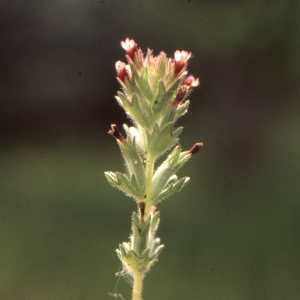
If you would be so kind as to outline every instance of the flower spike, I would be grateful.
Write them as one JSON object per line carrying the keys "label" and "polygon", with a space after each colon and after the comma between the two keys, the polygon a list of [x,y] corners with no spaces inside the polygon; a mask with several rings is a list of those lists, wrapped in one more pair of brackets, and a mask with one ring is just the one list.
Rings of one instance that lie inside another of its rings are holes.
{"label": "flower spike", "polygon": [[[132,214],[132,232],[129,243],[123,242],[116,251],[126,271],[134,279],[132,300],[141,300],[142,281],[146,274],[158,259],[160,253],[164,246],[160,244],[160,239],[155,236],[160,220],[160,215],[157,206],[160,201],[181,190],[190,181],[189,177],[178,178],[177,172],[202,147],[204,143],[195,143],[189,151],[182,151],[178,142],[182,127],[174,127],[177,120],[188,111],[190,102],[187,98],[195,87],[200,84],[199,79],[187,74],[187,65],[192,53],[187,51],[175,51],[174,58],[168,58],[164,51],[154,56],[152,50],[148,49],[145,55],[133,39],[126,38],[121,44],[122,48],[126,51],[127,64],[121,61],[117,61],[115,66],[117,75],[117,79],[121,86],[121,91],[118,91],[116,98],[120,105],[133,122],[132,126],[123,125],[125,138],[120,132],[116,125],[112,124],[108,133],[116,139],[121,151],[126,169],[125,173],[107,171],[105,175],[109,183],[134,199],[137,204],[137,211]],[[157,159],[172,148],[173,149],[162,163],[158,167],[154,166]]]}

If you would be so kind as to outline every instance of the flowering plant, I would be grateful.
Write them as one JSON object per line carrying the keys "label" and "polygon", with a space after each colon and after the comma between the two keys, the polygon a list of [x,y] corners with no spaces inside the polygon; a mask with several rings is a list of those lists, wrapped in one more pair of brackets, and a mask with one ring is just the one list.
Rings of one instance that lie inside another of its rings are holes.
{"label": "flowering plant", "polygon": [[[178,143],[178,137],[182,130],[182,127],[175,128],[174,124],[181,116],[187,112],[190,103],[187,99],[193,88],[199,85],[199,80],[187,75],[186,69],[188,60],[191,56],[190,52],[176,50],[173,59],[168,58],[163,51],[157,56],[152,56],[152,52],[149,48],[145,56],[134,40],[127,39],[120,44],[125,49],[128,65],[120,61],[116,63],[117,78],[122,88],[116,97],[118,102],[133,122],[133,126],[122,125],[126,134],[126,138],[122,135],[115,124],[111,125],[110,134],[115,137],[122,153],[127,170],[127,174],[116,172],[105,172],[106,177],[110,184],[136,200],[138,207],[138,212],[134,212],[132,218],[132,233],[129,242],[123,242],[116,251],[126,271],[133,279],[133,289],[132,300],[141,300],[143,278],[156,261],[163,247],[160,243],[160,239],[155,236],[159,223],[159,213],[156,209],[157,203],[174,193],[179,191],[189,182],[189,177],[178,178],[176,172],[202,147],[204,143],[196,143],[189,151],[182,151]],[[175,145],[175,147],[165,160],[158,168],[154,168],[155,160]]]}

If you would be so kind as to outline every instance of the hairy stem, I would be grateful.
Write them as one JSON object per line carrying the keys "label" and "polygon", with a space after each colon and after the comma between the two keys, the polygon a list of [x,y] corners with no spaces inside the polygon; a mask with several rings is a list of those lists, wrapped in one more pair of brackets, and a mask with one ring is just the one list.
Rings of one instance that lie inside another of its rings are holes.
{"label": "hairy stem", "polygon": [[141,296],[142,294],[143,276],[143,272],[135,272],[134,275],[133,292],[132,296],[132,300],[142,300]]}
{"label": "hairy stem", "polygon": [[150,210],[151,203],[152,189],[152,179],[153,175],[155,158],[150,154],[148,154],[146,158],[146,180],[145,199],[146,206],[145,209],[145,213],[146,217],[147,217]]}

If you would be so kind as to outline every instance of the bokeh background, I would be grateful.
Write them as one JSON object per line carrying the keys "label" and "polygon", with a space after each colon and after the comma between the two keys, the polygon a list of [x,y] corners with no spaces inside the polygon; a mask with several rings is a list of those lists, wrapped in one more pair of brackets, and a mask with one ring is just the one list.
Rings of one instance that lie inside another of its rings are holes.
{"label": "bokeh background", "polygon": [[18,0],[14,1],[0,0],[0,139],[1,143],[0,194],[0,300],[80,300],[117,299],[117,294],[129,300],[131,289],[126,281],[114,275],[122,269],[114,250],[129,237],[131,212],[136,209],[134,201],[111,187],[103,175],[104,170],[123,171],[123,163],[115,140],[107,134],[111,123],[130,123],[114,98],[118,89],[114,65],[117,60],[126,60],[119,42],[127,37],[133,38],[145,51],[149,46],[157,55],[162,49],[171,57],[176,49],[194,52],[189,67],[190,74],[200,78],[202,84],[192,93],[189,113],[179,120],[178,125],[185,126],[180,141],[183,149],[189,149],[194,142],[203,141],[205,147],[178,173],[192,177],[184,191],[160,203],[161,224],[158,234],[166,246],[158,263],[146,277],[143,299],[264,300],[300,299],[300,101],[300,5],[298,0],[249,1],[143,0],[72,0]]}

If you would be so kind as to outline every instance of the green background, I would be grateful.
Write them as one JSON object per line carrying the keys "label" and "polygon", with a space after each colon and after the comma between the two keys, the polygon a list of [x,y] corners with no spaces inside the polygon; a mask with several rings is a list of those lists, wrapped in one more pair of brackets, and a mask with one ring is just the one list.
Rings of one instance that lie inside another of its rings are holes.
{"label": "green background", "polygon": [[198,141],[204,141],[204,146],[178,174],[191,177],[191,181],[182,192],[160,203],[161,223],[158,234],[165,246],[158,263],[146,277],[143,299],[264,300],[300,299],[300,189],[299,185],[300,173],[300,58],[300,4],[297,0],[251,1],[116,0],[54,1],[39,0],[11,1],[1,0],[0,5],[0,140],[1,144],[0,191],[0,300],[79,300],[114,299],[107,293],[120,293],[126,300],[130,299],[130,287],[125,280],[116,278],[114,274],[122,269],[114,251],[120,242],[128,240],[131,214],[136,208],[134,201],[111,187],[104,177],[103,171],[124,171],[123,162],[115,141],[107,133],[111,123],[130,123],[114,98],[119,87],[115,77],[115,61],[126,60],[119,41],[132,37],[145,52],[148,46],[157,54],[162,50],[172,57],[176,49],[192,51],[193,57],[189,63],[190,74],[200,78],[201,84],[191,95],[191,109],[177,124],[185,127],[180,142],[184,151]]}

